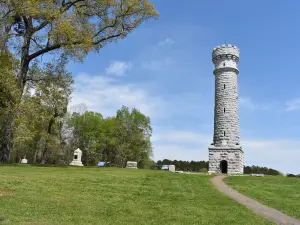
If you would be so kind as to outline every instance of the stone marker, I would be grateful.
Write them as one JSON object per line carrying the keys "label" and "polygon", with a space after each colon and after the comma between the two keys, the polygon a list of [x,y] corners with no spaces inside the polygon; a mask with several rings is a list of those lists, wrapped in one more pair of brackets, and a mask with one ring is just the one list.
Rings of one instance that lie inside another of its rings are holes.
{"label": "stone marker", "polygon": [[169,166],[169,171],[174,172],[175,172],[175,165],[169,165],[168,168]]}
{"label": "stone marker", "polygon": [[70,165],[75,166],[84,166],[81,161],[82,152],[79,148],[75,150],[74,153],[73,161],[70,163]]}
{"label": "stone marker", "polygon": [[137,169],[137,162],[131,161],[127,161],[127,163],[126,168],[130,168]]}
{"label": "stone marker", "polygon": [[22,164],[27,164],[28,160],[24,157],[21,161]]}
{"label": "stone marker", "polygon": [[251,174],[251,176],[262,177],[264,177],[264,174]]}

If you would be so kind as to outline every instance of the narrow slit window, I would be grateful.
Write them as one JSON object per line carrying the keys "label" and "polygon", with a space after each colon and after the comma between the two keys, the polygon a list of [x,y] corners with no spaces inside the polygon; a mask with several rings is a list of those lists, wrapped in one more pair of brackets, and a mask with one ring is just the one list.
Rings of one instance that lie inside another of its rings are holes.
{"label": "narrow slit window", "polygon": [[225,114],[226,110],[224,107],[224,112]]}
{"label": "narrow slit window", "polygon": [[224,84],[224,90],[226,88],[226,84]]}
{"label": "narrow slit window", "polygon": [[226,132],[224,130],[224,136],[226,136]]}

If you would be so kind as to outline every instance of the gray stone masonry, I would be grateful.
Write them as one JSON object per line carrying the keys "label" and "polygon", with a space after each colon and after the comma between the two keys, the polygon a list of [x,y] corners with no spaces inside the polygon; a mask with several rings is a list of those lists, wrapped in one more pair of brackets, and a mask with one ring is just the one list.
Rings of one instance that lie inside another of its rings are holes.
{"label": "gray stone masonry", "polygon": [[244,154],[240,145],[239,126],[238,103],[238,76],[239,72],[238,68],[239,56],[239,50],[236,46],[230,45],[222,45],[213,49],[212,56],[212,60],[215,67],[214,71],[215,79],[215,95],[214,118],[214,131],[213,142],[209,149],[209,172],[219,173],[221,172],[221,168],[220,164],[222,160],[227,160],[227,165],[228,173],[235,173],[239,174],[243,173],[243,168]]}

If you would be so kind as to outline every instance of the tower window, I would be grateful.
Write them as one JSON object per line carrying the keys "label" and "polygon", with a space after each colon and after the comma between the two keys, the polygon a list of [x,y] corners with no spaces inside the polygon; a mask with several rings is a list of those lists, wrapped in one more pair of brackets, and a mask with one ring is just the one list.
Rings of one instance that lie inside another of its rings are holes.
{"label": "tower window", "polygon": [[224,90],[226,88],[226,84],[224,84]]}
{"label": "tower window", "polygon": [[224,136],[226,136],[226,132],[224,130]]}
{"label": "tower window", "polygon": [[223,66],[226,66],[226,63],[224,61]]}
{"label": "tower window", "polygon": [[225,114],[226,110],[224,107],[224,112]]}

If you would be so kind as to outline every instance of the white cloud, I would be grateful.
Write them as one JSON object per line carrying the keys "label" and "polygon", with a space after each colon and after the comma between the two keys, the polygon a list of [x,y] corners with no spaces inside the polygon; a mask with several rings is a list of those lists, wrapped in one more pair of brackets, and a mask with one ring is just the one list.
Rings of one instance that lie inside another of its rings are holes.
{"label": "white cloud", "polygon": [[86,104],[89,110],[96,111],[101,113],[105,116],[110,116],[115,115],[116,111],[123,105],[127,106],[130,108],[136,107],[136,108],[146,115],[151,117],[160,115],[160,113],[164,114],[164,101],[160,97],[152,96],[146,91],[141,89],[134,85],[124,84],[119,84],[114,78],[102,76],[92,76],[88,74],[82,73],[75,77],[75,91],[73,92],[71,104],[69,105],[74,105],[82,103]]}
{"label": "white cloud", "polygon": [[262,110],[264,111],[272,109],[275,106],[276,102],[261,103],[254,102],[250,97],[240,97],[239,99],[239,103],[241,107],[246,109],[254,111],[255,110]]}
{"label": "white cloud", "polygon": [[285,110],[288,111],[292,111],[299,110],[300,108],[300,98],[295,99],[291,100],[286,103],[286,107]]}
{"label": "white cloud", "polygon": [[121,61],[112,61],[110,65],[106,68],[106,74],[110,75],[123,76],[127,71],[131,70],[132,66],[132,63],[129,62],[129,63]]}
{"label": "white cloud", "polygon": [[[300,152],[300,141],[287,140],[254,139],[242,138],[241,143],[245,156],[245,165],[253,165],[264,166],[280,170],[281,172],[290,173],[300,173],[300,169],[298,161]],[[188,160],[194,160],[198,161],[203,160],[208,160],[208,148],[212,140],[213,134],[210,135],[197,132],[187,131],[176,131],[172,130],[166,131],[159,131],[158,127],[157,129],[154,129],[154,135],[152,138],[154,149],[154,159],[157,160],[167,159]]]}
{"label": "white cloud", "polygon": [[172,39],[168,38],[164,39],[164,40],[159,42],[158,45],[160,46],[171,45],[175,43]]}

